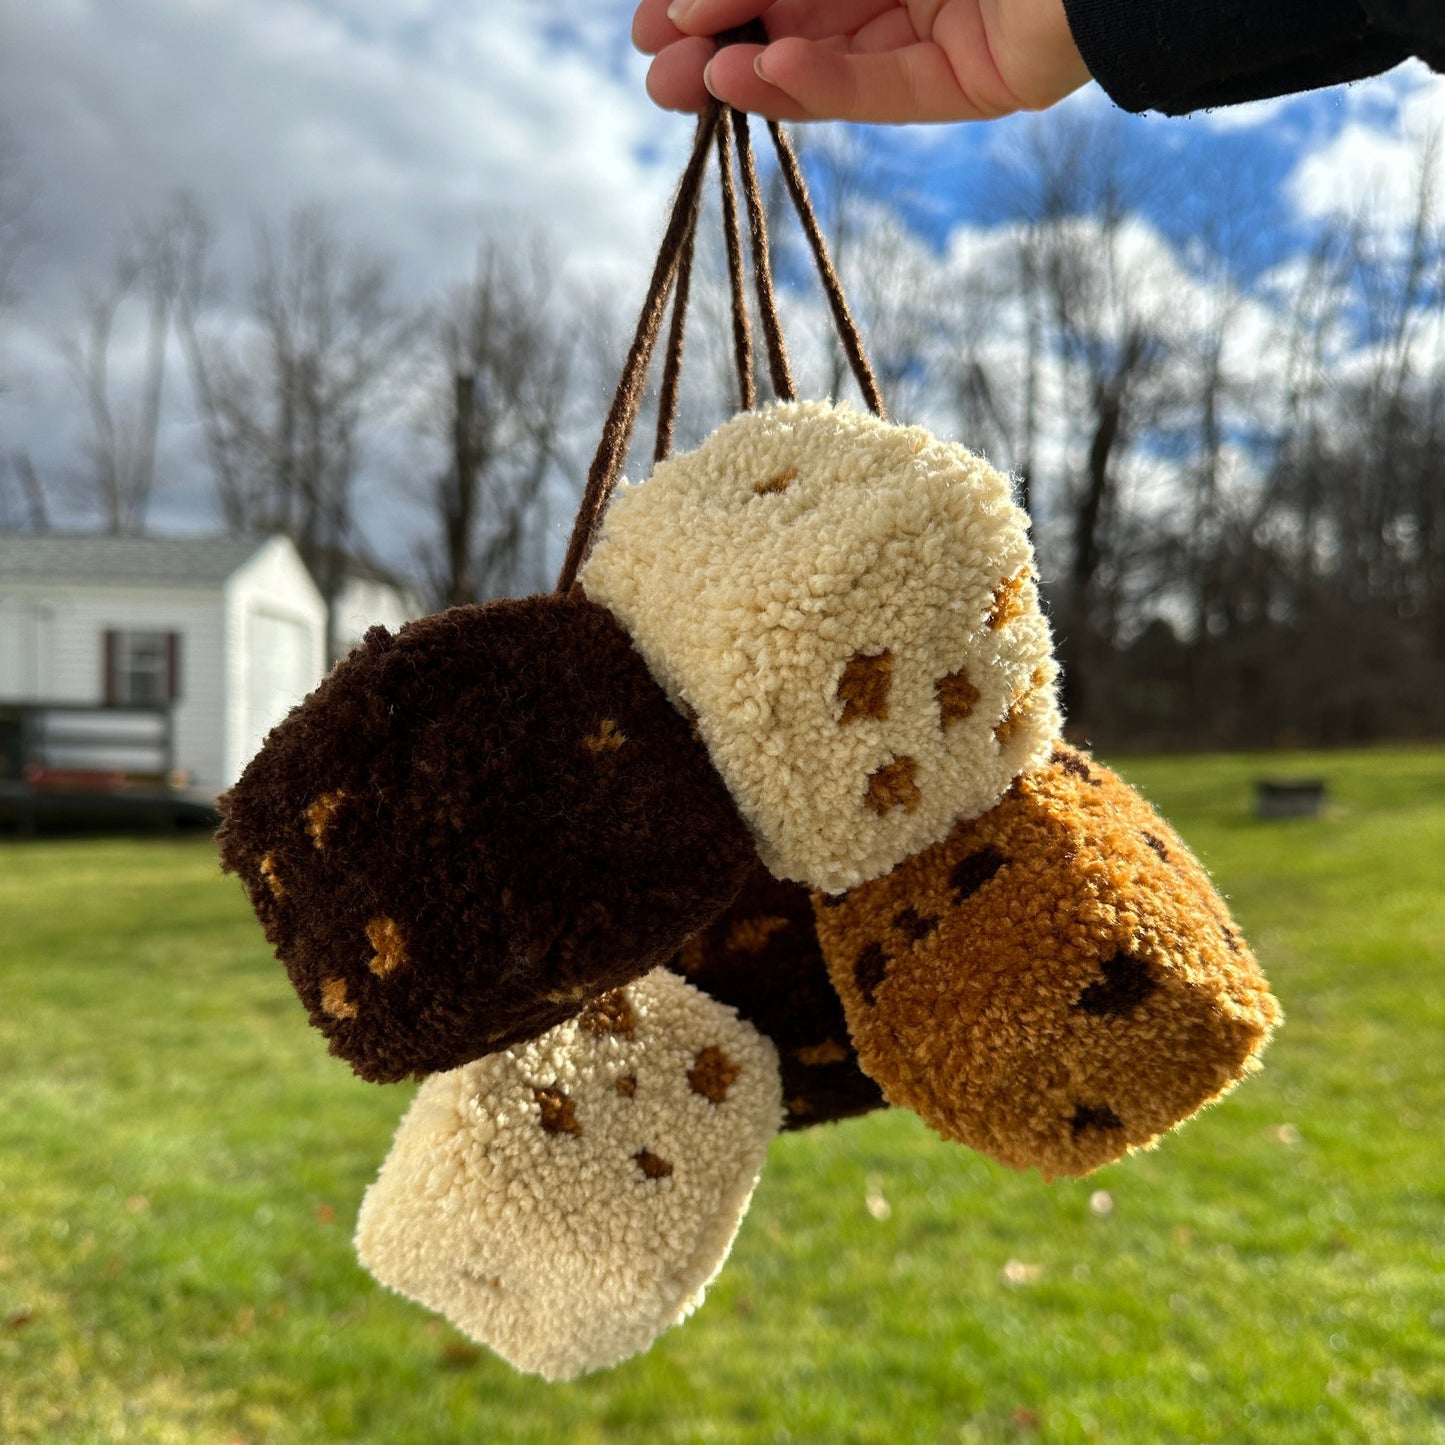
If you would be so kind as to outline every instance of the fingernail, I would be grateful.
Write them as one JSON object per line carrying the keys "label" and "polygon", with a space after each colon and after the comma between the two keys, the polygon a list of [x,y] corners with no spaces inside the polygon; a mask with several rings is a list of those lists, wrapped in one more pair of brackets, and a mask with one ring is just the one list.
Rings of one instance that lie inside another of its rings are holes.
{"label": "fingernail", "polygon": [[695,0],[673,0],[667,11],[668,18],[676,25],[681,25],[690,11],[694,8]]}
{"label": "fingernail", "polygon": [[771,78],[768,72],[767,64],[769,51],[765,48],[755,57],[753,67],[756,75],[760,78],[771,83]]}
{"label": "fingernail", "polygon": [[714,63],[710,60],[703,72],[703,78],[704,84],[709,93],[716,99],[720,99],[713,87],[711,79],[711,71]]}

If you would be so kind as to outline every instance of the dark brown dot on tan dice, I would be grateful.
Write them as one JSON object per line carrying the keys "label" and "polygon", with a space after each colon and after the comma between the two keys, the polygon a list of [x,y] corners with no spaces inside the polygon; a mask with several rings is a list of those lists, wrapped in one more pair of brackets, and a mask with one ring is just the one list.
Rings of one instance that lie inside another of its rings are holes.
{"label": "dark brown dot on tan dice", "polygon": [[1114,1131],[1124,1128],[1123,1122],[1107,1104],[1095,1105],[1077,1103],[1070,1123],[1072,1136],[1077,1139],[1081,1134],[1090,1131]]}
{"label": "dark brown dot on tan dice", "polygon": [[1146,831],[1142,835],[1147,846],[1163,861],[1168,861],[1169,855],[1167,848],[1163,841],[1153,834]]}
{"label": "dark brown dot on tan dice", "polygon": [[1083,989],[1073,1007],[1095,1017],[1127,1017],[1158,989],[1159,985],[1146,962],[1132,955],[1120,952],[1101,963],[1101,977]]}
{"label": "dark brown dot on tan dice", "polygon": [[864,800],[869,809],[879,816],[884,816],[895,808],[902,808],[905,813],[913,814],[923,797],[916,780],[918,765],[916,758],[904,755],[876,770],[869,778]]}
{"label": "dark brown dot on tan dice", "polygon": [[893,926],[914,942],[920,942],[931,936],[937,930],[941,919],[935,915],[922,915],[915,909],[910,906],[900,911],[893,920]]}
{"label": "dark brown dot on tan dice", "polygon": [[633,1034],[636,1024],[635,1012],[625,992],[619,989],[602,994],[588,1005],[579,1016],[579,1023],[586,1031],[596,1036]]}
{"label": "dark brown dot on tan dice", "polygon": [[876,654],[856,653],[845,666],[837,687],[836,697],[843,709],[840,719],[841,725],[860,719],[888,720],[889,712],[889,695],[893,660],[891,652],[886,651]]}
{"label": "dark brown dot on tan dice", "polygon": [[1230,927],[1224,926],[1222,931],[1226,944],[1231,953],[1237,954],[1241,952],[1241,947],[1236,933]]}
{"label": "dark brown dot on tan dice", "polygon": [[950,874],[949,883],[960,903],[975,894],[1005,866],[1008,860],[991,845],[968,855],[957,863]]}
{"label": "dark brown dot on tan dice", "polygon": [[642,1149],[632,1157],[645,1177],[650,1180],[658,1180],[671,1176],[674,1171],[674,1165],[647,1149]]}
{"label": "dark brown dot on tan dice", "polygon": [[866,945],[857,956],[854,967],[854,977],[855,983],[865,1003],[871,1006],[875,1001],[877,990],[885,979],[890,958],[881,943],[874,941]]}
{"label": "dark brown dot on tan dice", "polygon": [[945,728],[970,716],[981,695],[969,678],[965,670],[960,670],[938,680],[935,684],[935,695],[940,714],[940,726]]}
{"label": "dark brown dot on tan dice", "polygon": [[539,1107],[541,1127],[547,1133],[580,1136],[583,1131],[575,1116],[575,1106],[571,1098],[559,1088],[534,1089],[534,1098]]}
{"label": "dark brown dot on tan dice", "polygon": [[693,1092],[707,1099],[714,1104],[721,1104],[726,1100],[732,1085],[740,1075],[742,1069],[717,1046],[708,1046],[697,1053],[693,1066],[687,1075],[689,1085]]}
{"label": "dark brown dot on tan dice", "polygon": [[1052,761],[1066,773],[1094,786],[1101,786],[1100,781],[1093,774],[1086,760],[1077,753],[1060,748],[1055,751]]}
{"label": "dark brown dot on tan dice", "polygon": [[635,1097],[637,1089],[637,1080],[635,1075],[627,1075],[618,1078],[615,1083],[616,1092],[621,1097],[630,1099]]}
{"label": "dark brown dot on tan dice", "polygon": [[799,476],[797,468],[786,468],[770,477],[754,483],[754,491],[756,495],[762,496],[779,494],[787,490],[788,486]]}

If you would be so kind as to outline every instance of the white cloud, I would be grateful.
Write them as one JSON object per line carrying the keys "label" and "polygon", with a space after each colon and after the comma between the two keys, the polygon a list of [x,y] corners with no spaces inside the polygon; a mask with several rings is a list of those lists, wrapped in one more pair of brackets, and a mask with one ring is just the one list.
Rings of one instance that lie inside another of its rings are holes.
{"label": "white cloud", "polygon": [[1303,219],[1318,220],[1359,214],[1386,228],[1409,226],[1416,211],[1421,177],[1421,161],[1431,137],[1441,142],[1433,158],[1435,186],[1445,182],[1445,80],[1413,64],[1370,86],[1348,90],[1350,117],[1333,138],[1304,156],[1288,181],[1290,198]]}

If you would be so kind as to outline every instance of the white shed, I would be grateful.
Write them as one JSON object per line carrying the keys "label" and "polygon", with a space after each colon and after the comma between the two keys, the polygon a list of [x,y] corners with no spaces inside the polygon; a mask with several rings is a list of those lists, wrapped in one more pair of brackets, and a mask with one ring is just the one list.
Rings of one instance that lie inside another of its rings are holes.
{"label": "white shed", "polygon": [[[319,681],[326,671],[326,613],[322,597],[292,543],[284,537],[199,538],[0,534],[0,705],[155,709],[169,706],[173,741],[172,765],[194,789],[213,794],[228,788],[274,724]],[[87,756],[72,765],[89,767],[119,766],[103,757]]]}

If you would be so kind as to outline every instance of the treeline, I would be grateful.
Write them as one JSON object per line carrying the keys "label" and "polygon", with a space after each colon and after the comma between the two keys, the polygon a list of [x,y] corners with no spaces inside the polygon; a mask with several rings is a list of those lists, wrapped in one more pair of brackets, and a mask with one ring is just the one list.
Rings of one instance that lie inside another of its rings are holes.
{"label": "treeline", "polygon": [[[933,424],[1012,472],[1032,518],[1075,733],[1106,747],[1310,745],[1445,732],[1445,499],[1440,473],[1445,427],[1445,236],[1436,213],[1434,148],[1420,149],[1412,214],[1320,222],[1304,247],[1273,245],[1251,188],[1140,160],[1120,124],[1051,118],[1028,131],[996,224],[957,233],[942,253],[920,243],[884,202],[899,179],[874,173],[873,152],[846,132],[806,136],[804,157],[896,418]],[[327,590],[363,539],[358,487],[379,435],[389,435],[418,537],[412,569],[437,607],[541,588],[600,424],[633,296],[609,305],[567,290],[535,237],[483,243],[473,277],[419,305],[400,290],[395,263],[351,243],[319,209],[256,230],[249,270],[223,276],[207,217],[185,197],[130,233],[65,349],[84,454],[65,485],[111,531],[144,528],[157,483],[157,442],[168,407],[193,420],[220,516],[234,529],[287,531]],[[700,246],[680,440],[698,438],[737,404],[720,248]],[[780,195],[773,196],[774,236],[790,336],[808,392],[846,390],[846,376]],[[55,487],[16,448],[0,462],[0,526],[44,526]],[[5,213],[4,147],[0,147],[0,311],[24,229]],[[1143,216],[1169,216],[1169,240]]]}

